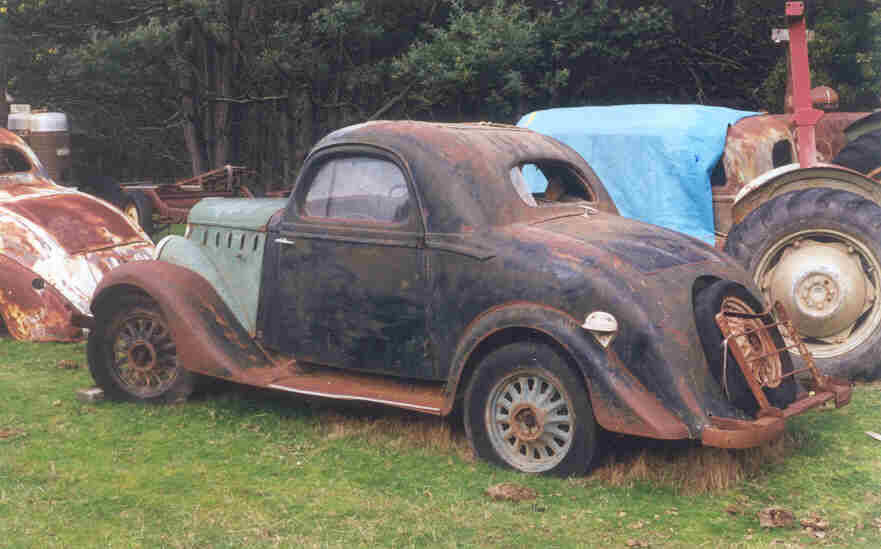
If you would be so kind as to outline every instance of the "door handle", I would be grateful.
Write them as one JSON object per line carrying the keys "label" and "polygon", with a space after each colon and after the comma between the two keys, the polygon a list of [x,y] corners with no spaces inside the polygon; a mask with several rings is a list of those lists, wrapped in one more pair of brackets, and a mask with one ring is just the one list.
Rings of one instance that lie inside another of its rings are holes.
{"label": "door handle", "polygon": [[282,238],[276,238],[274,242],[279,244],[283,244],[292,245],[296,243],[292,240],[286,239],[288,238],[280,237]]}

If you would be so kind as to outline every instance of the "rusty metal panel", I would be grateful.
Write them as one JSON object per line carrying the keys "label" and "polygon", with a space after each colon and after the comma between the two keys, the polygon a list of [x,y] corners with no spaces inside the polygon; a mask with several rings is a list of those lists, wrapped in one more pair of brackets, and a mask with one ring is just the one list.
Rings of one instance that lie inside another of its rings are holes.
{"label": "rusty metal panel", "polygon": [[73,305],[51,286],[47,285],[40,276],[7,257],[0,255],[0,276],[2,280],[0,287],[0,315],[9,333],[16,339],[38,341],[73,341],[82,338],[82,331],[71,324],[71,314],[74,309]]}
{"label": "rusty metal panel", "polygon": [[104,273],[125,262],[151,258],[153,246],[148,237],[119,211],[101,200],[55,184],[44,177],[44,170],[31,149],[19,137],[0,129],[0,147],[13,148],[29,162],[28,166],[19,165],[0,175],[0,277],[2,281],[2,315],[11,335],[20,339],[68,341],[82,337],[81,331],[71,323],[71,314],[86,314],[92,293]]}

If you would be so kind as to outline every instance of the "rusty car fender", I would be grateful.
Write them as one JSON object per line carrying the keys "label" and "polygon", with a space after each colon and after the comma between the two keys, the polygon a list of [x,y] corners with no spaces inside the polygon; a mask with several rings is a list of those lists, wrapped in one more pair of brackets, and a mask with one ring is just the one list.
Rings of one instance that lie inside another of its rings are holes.
{"label": "rusty car fender", "polygon": [[96,289],[91,305],[92,312],[99,318],[123,295],[134,293],[146,295],[155,300],[166,320],[174,338],[180,363],[185,369],[198,373],[256,386],[267,386],[276,380],[291,375],[292,364],[273,361],[240,324],[235,315],[207,280],[195,272],[180,266],[155,260],[124,264],[107,274]]}
{"label": "rusty car fender", "polygon": [[0,254],[0,273],[3,273],[3,283],[0,289],[0,317],[9,333],[13,337],[20,340],[68,342],[80,339],[82,331],[71,324],[72,314],[77,311],[76,307],[55,288],[49,284],[37,273],[9,257]]}
{"label": "rusty car fender", "polygon": [[881,187],[877,182],[854,170],[830,164],[820,164],[807,168],[802,168],[797,164],[789,164],[766,173],[752,181],[741,189],[735,198],[732,212],[733,224],[737,224],[743,221],[747,215],[767,201],[786,192],[816,188],[823,188],[848,191],[881,205]]}
{"label": "rusty car fender", "polygon": [[495,307],[485,312],[471,322],[456,348],[447,382],[444,405],[441,412],[444,416],[452,411],[458,395],[462,395],[468,379],[476,364],[474,357],[480,356],[479,350],[493,338],[512,330],[533,332],[540,339],[551,339],[577,366],[585,382],[597,422],[606,429],[617,432],[661,439],[681,439],[690,437],[688,426],[666,408],[651,391],[647,390],[619,359],[611,348],[605,349],[583,328],[577,320],[565,312],[545,305],[529,302],[514,302]]}

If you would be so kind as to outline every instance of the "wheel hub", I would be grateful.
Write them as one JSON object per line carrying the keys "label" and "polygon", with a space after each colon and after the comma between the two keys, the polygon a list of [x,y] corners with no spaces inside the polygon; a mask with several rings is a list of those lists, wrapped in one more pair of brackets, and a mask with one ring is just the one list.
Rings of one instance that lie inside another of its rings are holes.
{"label": "wheel hub", "polygon": [[[739,318],[735,316],[730,316],[728,322],[735,331],[747,335],[740,335],[732,339],[731,344],[738,346],[742,355],[748,362],[748,367],[759,384],[766,387],[775,388],[781,384],[783,368],[780,358],[774,352],[776,348],[761,320],[756,318]],[[754,314],[757,313],[742,300],[733,296],[728,296],[723,300],[722,311],[731,313]]]}
{"label": "wheel hub", "polygon": [[512,418],[511,427],[514,435],[522,441],[532,441],[537,440],[544,431],[543,413],[539,410],[528,404],[521,404],[516,406],[512,409],[511,418]]}
{"label": "wheel hub", "polygon": [[789,312],[795,326],[801,333],[816,338],[828,337],[839,333],[853,325],[866,308],[868,292],[866,279],[858,255],[849,247],[839,243],[824,243],[807,240],[798,241],[784,251],[780,261],[771,274],[769,288],[771,302],[780,300]]}
{"label": "wheel hub", "polygon": [[147,372],[157,367],[157,355],[155,347],[149,342],[145,340],[137,340],[132,344],[128,350],[128,359],[131,367],[139,372]]}

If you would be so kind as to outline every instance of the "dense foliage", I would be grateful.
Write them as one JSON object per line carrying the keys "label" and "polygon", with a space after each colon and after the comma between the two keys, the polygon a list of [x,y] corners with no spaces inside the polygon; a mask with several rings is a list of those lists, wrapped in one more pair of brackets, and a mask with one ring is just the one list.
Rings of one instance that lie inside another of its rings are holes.
{"label": "dense foliage", "polygon": [[[754,109],[779,110],[785,85],[785,48],[770,41],[770,28],[783,26],[783,0],[699,0],[675,2],[626,0],[151,0],[79,2],[72,0],[0,0],[0,87],[7,86],[17,101],[67,112],[74,123],[77,167],[81,175],[110,174],[122,178],[184,176],[228,163],[246,164],[260,170],[274,186],[289,183],[308,148],[329,129],[378,117],[512,122],[530,110],[555,106],[641,102],[704,103]],[[841,91],[844,109],[873,109],[878,102],[881,0],[816,0],[807,4],[818,39],[811,44],[815,83],[831,85]]]}

